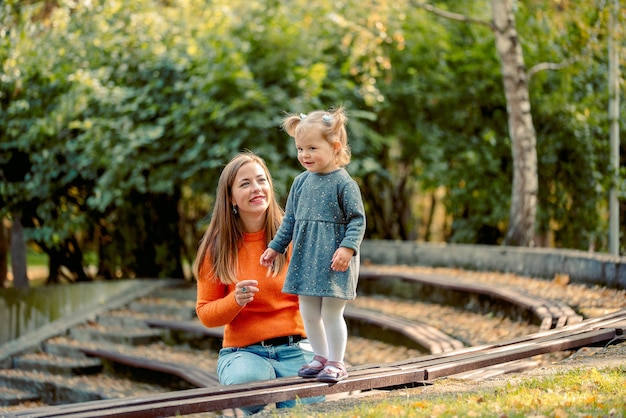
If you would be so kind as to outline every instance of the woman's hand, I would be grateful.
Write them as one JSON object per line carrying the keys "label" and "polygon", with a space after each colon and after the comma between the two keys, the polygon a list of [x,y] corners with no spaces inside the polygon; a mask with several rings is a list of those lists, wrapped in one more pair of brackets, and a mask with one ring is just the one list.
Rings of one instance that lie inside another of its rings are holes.
{"label": "woman's hand", "polygon": [[243,307],[249,303],[254,300],[254,295],[259,291],[258,284],[258,280],[242,280],[236,284],[234,293],[237,304]]}

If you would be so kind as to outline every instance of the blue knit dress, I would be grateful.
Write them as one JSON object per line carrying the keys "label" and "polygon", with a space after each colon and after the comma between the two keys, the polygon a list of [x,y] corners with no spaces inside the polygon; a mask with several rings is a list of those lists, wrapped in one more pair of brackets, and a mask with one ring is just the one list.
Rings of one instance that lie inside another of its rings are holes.
{"label": "blue knit dress", "polygon": [[[275,238],[269,243],[269,247],[281,253],[285,251],[291,241],[293,241],[292,255],[283,289],[285,293],[309,296],[332,297],[350,300],[355,298],[359,272],[359,249],[365,233],[366,221],[363,203],[359,187],[343,167],[329,173],[318,173],[304,172],[296,177],[291,187],[285,210],[285,216]],[[334,253],[338,247],[345,247],[355,250],[350,265],[346,272],[332,271],[331,262]]]}

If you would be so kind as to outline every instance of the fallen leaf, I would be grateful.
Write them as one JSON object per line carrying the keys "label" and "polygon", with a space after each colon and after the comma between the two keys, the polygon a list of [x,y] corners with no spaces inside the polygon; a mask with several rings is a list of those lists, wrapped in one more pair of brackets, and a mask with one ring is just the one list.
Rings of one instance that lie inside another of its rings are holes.
{"label": "fallen leaf", "polygon": [[554,283],[560,286],[566,286],[570,283],[570,278],[568,274],[562,274],[556,273],[553,282]]}

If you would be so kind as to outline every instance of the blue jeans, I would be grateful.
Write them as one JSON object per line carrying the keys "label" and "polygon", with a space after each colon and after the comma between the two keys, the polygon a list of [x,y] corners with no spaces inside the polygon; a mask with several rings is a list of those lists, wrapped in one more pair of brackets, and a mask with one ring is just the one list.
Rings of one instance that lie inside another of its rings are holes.
{"label": "blue jeans", "polygon": [[[239,348],[222,348],[219,353],[217,371],[220,383],[224,385],[232,385],[292,376],[296,376],[301,366],[310,362],[313,357],[313,353],[304,349],[299,345],[308,346],[308,340],[303,340],[298,343],[290,345],[267,346],[255,345]],[[258,405],[239,408],[248,416],[261,411],[265,405]],[[280,408],[292,407],[296,405],[295,399],[277,403],[275,407]],[[325,397],[315,397],[300,400],[304,404],[323,401]]]}

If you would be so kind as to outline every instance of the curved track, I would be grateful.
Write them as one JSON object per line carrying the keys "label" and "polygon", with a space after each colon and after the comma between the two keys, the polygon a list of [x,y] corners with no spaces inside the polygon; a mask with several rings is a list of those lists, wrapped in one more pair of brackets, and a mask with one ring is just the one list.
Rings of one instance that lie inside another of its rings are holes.
{"label": "curved track", "polygon": [[[360,294],[399,296],[409,299],[426,298],[435,303],[456,305],[482,312],[498,312],[513,318],[538,324],[540,332],[498,343],[463,348],[463,343],[431,326],[396,316],[353,307],[346,312],[351,332],[368,337],[382,338],[403,345],[413,344],[432,354],[394,362],[352,367],[350,378],[334,386],[295,378],[283,379],[240,387],[223,387],[218,385],[215,375],[198,367],[123,353],[102,344],[97,347],[74,343],[74,349],[85,358],[98,358],[111,364],[158,373],[153,376],[173,375],[189,384],[184,389],[199,387],[204,389],[177,390],[151,395],[119,399],[88,398],[60,405],[11,412],[8,416],[22,417],[83,416],[133,416],[152,417],[220,410],[261,403],[270,403],[295,398],[400,386],[425,384],[429,381],[441,377],[485,370],[489,367],[509,365],[511,372],[516,370],[515,362],[541,354],[574,349],[592,345],[604,345],[622,339],[626,325],[626,309],[600,318],[585,319],[566,304],[509,288],[466,282],[439,275],[421,275],[363,270],[359,287]],[[193,299],[189,302],[189,289],[162,291],[159,298],[179,298],[183,303],[172,308],[174,316],[163,319],[145,319],[123,319],[127,327],[141,330],[135,333],[113,332],[119,343],[147,344],[159,339],[191,342],[199,340],[218,348],[222,329],[205,329],[193,317]],[[67,335],[79,341],[107,340],[95,333],[100,324],[88,323],[67,331]],[[54,341],[44,345],[51,352],[62,352],[63,348],[52,349]],[[130,309],[140,310],[142,301],[129,304]],[[102,315],[97,322],[105,322],[115,315]],[[164,313],[168,305],[156,303],[159,312]],[[0,385],[4,376],[0,372]],[[20,364],[17,357],[13,364]],[[148,305],[156,305],[153,299]]]}

